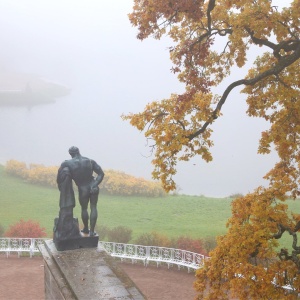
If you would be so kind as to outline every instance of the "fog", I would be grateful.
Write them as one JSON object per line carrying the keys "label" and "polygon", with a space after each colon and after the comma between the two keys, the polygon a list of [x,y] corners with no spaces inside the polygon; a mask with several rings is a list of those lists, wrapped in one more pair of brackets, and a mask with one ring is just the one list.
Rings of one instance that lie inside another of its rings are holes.
{"label": "fog", "polygon": [[[169,40],[158,41],[151,39],[141,42],[136,39],[137,30],[129,22],[127,15],[131,10],[134,1],[127,0],[109,1],[89,0],[83,1],[49,0],[0,0],[0,71],[7,71],[38,75],[42,77],[65,85],[71,89],[71,93],[67,96],[57,99],[56,103],[30,107],[0,107],[0,138],[1,142],[0,163],[4,164],[8,159],[15,159],[29,163],[40,163],[46,165],[59,165],[64,159],[69,159],[68,148],[73,145],[78,146],[82,155],[95,159],[104,169],[114,169],[151,180],[152,164],[144,135],[120,119],[121,113],[140,112],[148,102],[169,97],[171,93],[183,91],[183,87],[170,71],[171,65],[167,48]],[[208,164],[198,157],[187,163],[180,163],[175,179],[179,187],[179,192],[187,194],[225,197],[233,193],[246,193],[265,183],[262,177],[272,166],[276,160],[276,155],[261,156],[256,154],[260,131],[268,126],[264,122],[246,117],[245,97],[235,90],[225,104],[222,117],[213,125],[215,146],[212,150],[214,161]]]}

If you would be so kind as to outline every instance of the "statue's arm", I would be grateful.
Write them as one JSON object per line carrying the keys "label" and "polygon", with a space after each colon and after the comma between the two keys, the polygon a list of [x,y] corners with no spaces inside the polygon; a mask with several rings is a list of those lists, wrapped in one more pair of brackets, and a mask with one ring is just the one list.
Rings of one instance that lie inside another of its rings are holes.
{"label": "statue's arm", "polygon": [[92,160],[91,163],[92,161],[93,170],[97,175],[93,184],[94,187],[98,186],[102,181],[104,177],[104,173],[102,169],[96,162]]}

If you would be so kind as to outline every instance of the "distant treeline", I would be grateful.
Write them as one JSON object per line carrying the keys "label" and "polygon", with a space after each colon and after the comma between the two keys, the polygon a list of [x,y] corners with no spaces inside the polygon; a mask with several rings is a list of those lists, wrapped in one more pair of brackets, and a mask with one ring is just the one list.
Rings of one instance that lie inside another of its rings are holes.
{"label": "distant treeline", "polygon": [[[112,195],[133,196],[161,197],[166,195],[160,184],[160,183],[143,179],[144,178],[137,178],[120,171],[110,170],[105,170],[105,176],[103,181],[100,186],[100,191],[106,194]],[[56,178],[57,176],[58,166],[53,166],[47,167],[40,164],[31,164],[27,167],[26,163],[14,160],[10,160],[6,163],[5,170],[8,174],[19,177],[30,183],[43,185],[57,188]]]}

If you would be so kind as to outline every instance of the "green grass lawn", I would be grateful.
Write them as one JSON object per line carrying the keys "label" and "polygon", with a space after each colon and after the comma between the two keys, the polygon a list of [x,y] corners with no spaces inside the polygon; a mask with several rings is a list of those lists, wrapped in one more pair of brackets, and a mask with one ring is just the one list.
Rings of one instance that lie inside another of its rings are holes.
{"label": "green grass lawn", "polygon": [[165,234],[170,237],[174,237],[182,235],[188,235],[195,238],[197,237],[214,236],[222,234],[226,232],[226,221],[230,215],[230,200],[213,199],[187,196],[172,196],[161,198],[143,198],[139,197],[133,198],[111,197],[104,196],[100,198],[99,205],[100,223],[109,227],[113,227],[121,225],[131,228],[133,231],[133,238],[145,232],[156,231]]}
{"label": "green grass lawn", "polygon": [[[154,231],[164,234],[170,237],[177,237],[182,235],[186,235],[195,238],[201,238],[221,235],[226,232],[226,223],[231,214],[230,205],[232,199],[226,198],[209,198],[197,196],[178,195],[159,198],[135,197],[128,197],[101,195],[100,193],[98,207],[98,220],[97,224],[111,228],[118,226],[124,226],[132,229],[132,238],[134,239],[138,236],[143,233]],[[41,226],[45,227],[50,238],[52,236],[53,222],[59,211],[59,193],[58,189],[29,184],[20,179],[7,175],[4,170],[3,166],[0,166],[0,224],[7,229],[9,225],[15,223],[21,219],[27,220],[30,219],[40,222]],[[291,210],[296,212],[300,212],[300,200],[294,201],[287,201]],[[77,202],[74,212],[74,216],[81,222],[80,211],[80,206]],[[290,244],[291,237],[287,234],[284,238],[284,244]]]}
{"label": "green grass lawn", "polygon": [[[185,235],[196,237],[216,236],[226,232],[225,224],[230,214],[230,205],[231,199],[221,199],[190,196],[170,196],[159,198],[135,197],[127,197],[102,195],[100,193],[98,207],[98,225],[103,225],[110,228],[118,226],[125,226],[133,229],[133,238],[145,232],[157,231],[170,237]],[[40,222],[41,226],[45,227],[49,236],[52,236],[53,220],[58,215],[59,209],[59,191],[56,189],[29,184],[25,182],[21,179],[10,176],[5,173],[3,166],[0,166],[0,203],[1,207],[0,214],[0,224],[6,228],[21,219],[27,220],[30,219]],[[77,202],[74,212],[74,216],[80,220],[80,206]]]}

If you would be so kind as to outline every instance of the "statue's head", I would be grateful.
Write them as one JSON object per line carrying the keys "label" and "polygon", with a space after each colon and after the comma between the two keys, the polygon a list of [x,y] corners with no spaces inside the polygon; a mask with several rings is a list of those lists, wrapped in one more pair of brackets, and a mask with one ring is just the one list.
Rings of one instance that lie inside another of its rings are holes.
{"label": "statue's head", "polygon": [[73,146],[69,148],[69,153],[73,158],[76,154],[80,154],[78,147]]}

